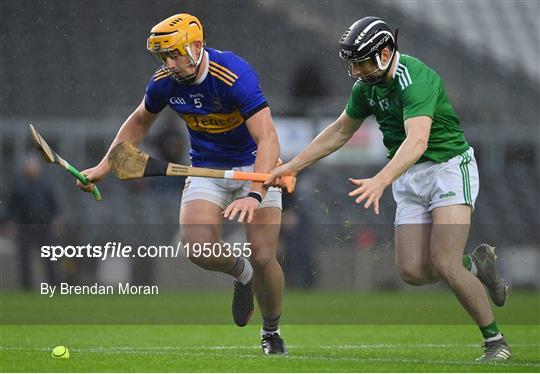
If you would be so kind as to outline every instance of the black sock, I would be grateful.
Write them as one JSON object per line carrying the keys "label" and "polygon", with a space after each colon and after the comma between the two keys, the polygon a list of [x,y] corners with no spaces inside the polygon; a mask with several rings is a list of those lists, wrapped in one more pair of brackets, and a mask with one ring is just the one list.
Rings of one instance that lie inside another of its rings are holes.
{"label": "black sock", "polygon": [[228,271],[227,270],[227,274],[229,274],[236,278],[244,271],[244,262],[243,258],[239,257],[237,257],[235,263],[232,268]]}
{"label": "black sock", "polygon": [[278,331],[279,327],[279,323],[280,315],[276,317],[272,318],[268,318],[263,315],[263,330],[266,332],[274,332]]}

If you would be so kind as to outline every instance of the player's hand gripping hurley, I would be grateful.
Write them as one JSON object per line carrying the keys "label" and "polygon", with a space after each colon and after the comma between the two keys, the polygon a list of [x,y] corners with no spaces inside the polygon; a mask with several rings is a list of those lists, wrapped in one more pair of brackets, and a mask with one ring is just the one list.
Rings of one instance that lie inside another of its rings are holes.
{"label": "player's hand gripping hurley", "polygon": [[[30,125],[33,141],[35,145],[41,153],[43,157],[47,162],[52,163],[58,164],[80,181],[82,183],[86,185],[90,183],[84,175],[82,174],[75,168],[61,157],[54,151],[50,147],[43,138],[37,131],[31,123]],[[102,198],[99,190],[97,186],[94,186],[92,193],[97,201],[100,201]]]}
{"label": "player's hand gripping hurley", "polygon": [[[111,170],[119,179],[132,179],[156,176],[191,176],[216,178],[260,182],[265,182],[271,174],[263,173],[244,172],[231,170],[220,170],[207,168],[193,167],[172,163],[154,158],[144,153],[128,142],[120,142],[111,150],[108,159]],[[286,188],[289,193],[293,193],[295,186],[296,178],[291,176],[280,178],[276,185]]]}

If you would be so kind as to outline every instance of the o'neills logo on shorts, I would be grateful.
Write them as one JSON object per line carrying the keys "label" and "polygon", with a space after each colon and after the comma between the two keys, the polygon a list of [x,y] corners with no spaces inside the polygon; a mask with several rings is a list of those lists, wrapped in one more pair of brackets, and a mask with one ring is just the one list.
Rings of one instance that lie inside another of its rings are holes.
{"label": "o'neills logo on shorts", "polygon": [[441,199],[445,198],[452,197],[456,196],[456,193],[452,191],[450,191],[444,194],[439,195],[440,200]]}

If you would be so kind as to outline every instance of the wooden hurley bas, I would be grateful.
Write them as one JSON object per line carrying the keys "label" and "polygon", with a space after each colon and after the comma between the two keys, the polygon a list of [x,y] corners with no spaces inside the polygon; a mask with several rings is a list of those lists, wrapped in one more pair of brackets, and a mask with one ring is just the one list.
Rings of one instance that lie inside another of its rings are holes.
{"label": "wooden hurley bas", "polygon": [[[133,179],[157,176],[190,176],[216,178],[248,181],[263,182],[267,180],[270,174],[264,173],[255,173],[230,170],[222,170],[206,168],[194,167],[172,163],[154,158],[144,153],[128,142],[119,142],[111,151],[109,155],[109,164],[113,173],[120,179]],[[288,176],[281,179],[280,187],[285,187],[289,193],[293,193],[295,186],[296,178],[292,176]]]}

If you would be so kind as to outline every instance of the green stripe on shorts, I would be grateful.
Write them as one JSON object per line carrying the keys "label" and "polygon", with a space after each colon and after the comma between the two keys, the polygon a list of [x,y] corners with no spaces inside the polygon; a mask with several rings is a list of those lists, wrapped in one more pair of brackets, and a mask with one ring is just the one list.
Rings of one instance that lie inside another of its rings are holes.
{"label": "green stripe on shorts", "polygon": [[470,183],[470,177],[469,173],[468,166],[472,158],[465,152],[460,155],[462,157],[462,161],[460,167],[462,177],[463,185],[463,191],[465,202],[468,205],[472,206],[471,190]]}

